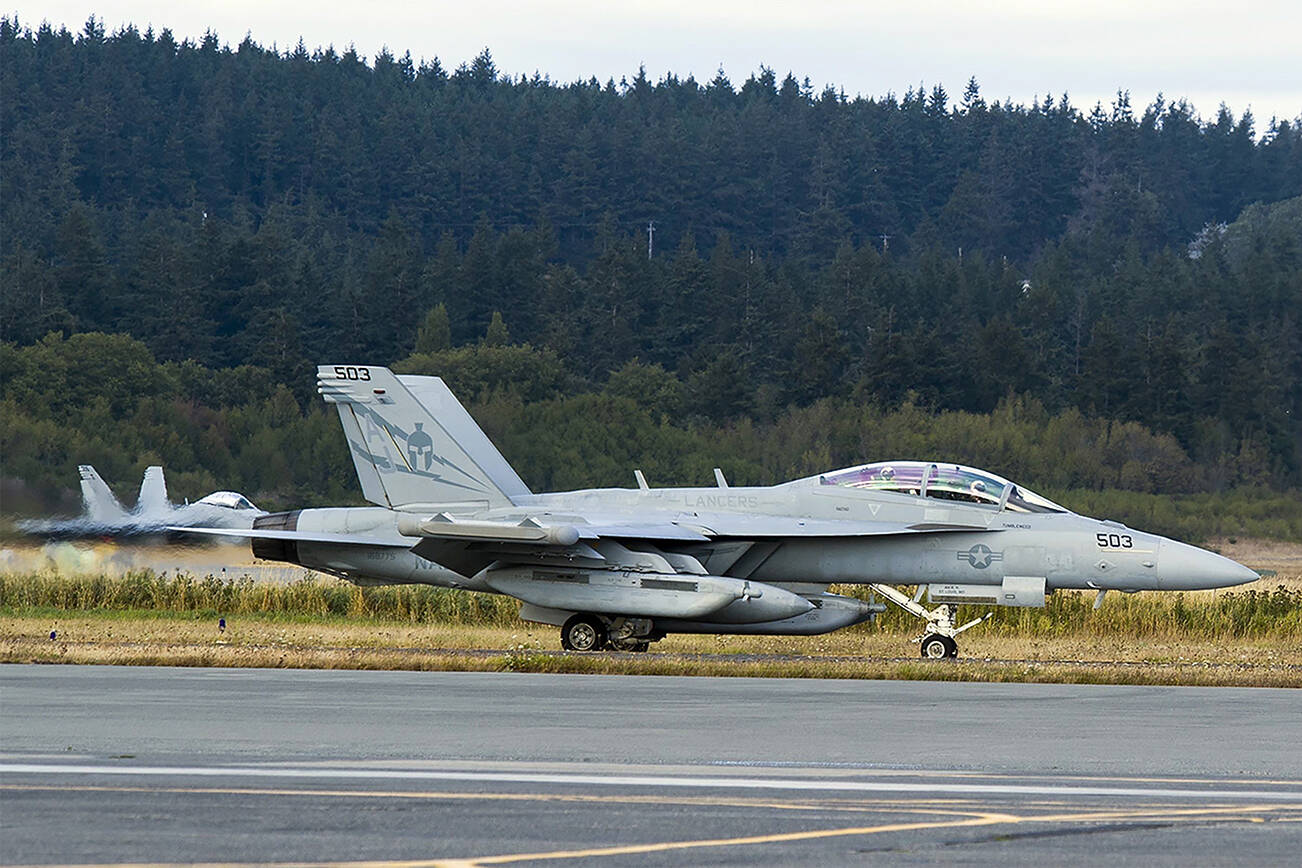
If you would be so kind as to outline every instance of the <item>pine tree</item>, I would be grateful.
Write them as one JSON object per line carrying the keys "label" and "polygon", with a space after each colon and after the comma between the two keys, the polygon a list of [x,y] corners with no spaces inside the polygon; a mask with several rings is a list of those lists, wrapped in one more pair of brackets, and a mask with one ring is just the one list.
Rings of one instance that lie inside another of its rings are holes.
{"label": "pine tree", "polygon": [[451,347],[451,338],[450,323],[446,307],[442,302],[427,312],[423,322],[417,332],[415,343],[414,352],[427,354],[446,350]]}
{"label": "pine tree", "polygon": [[502,347],[508,345],[510,341],[507,328],[499,311],[493,311],[492,316],[483,340],[483,345],[491,347]]}

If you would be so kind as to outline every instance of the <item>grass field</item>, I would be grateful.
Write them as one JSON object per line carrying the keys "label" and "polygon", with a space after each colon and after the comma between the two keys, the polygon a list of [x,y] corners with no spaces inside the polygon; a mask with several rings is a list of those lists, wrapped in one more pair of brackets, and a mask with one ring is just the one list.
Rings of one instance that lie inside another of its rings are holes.
{"label": "grass field", "polygon": [[[333,580],[310,579],[280,584],[134,571],[120,577],[31,573],[0,575],[0,661],[331,668],[480,670],[1123,683],[1206,684],[1302,687],[1302,589],[1291,573],[1271,580],[1274,586],[1216,593],[1110,595],[1101,610],[1092,610],[1092,594],[1057,593],[1045,609],[996,609],[993,619],[962,636],[963,660],[956,663],[914,660],[919,623],[892,609],[877,622],[818,637],[673,636],[655,645],[652,654],[570,654],[560,652],[555,628],[519,622],[513,599],[415,586],[359,588]],[[974,617],[985,612],[974,608],[962,614]]]}

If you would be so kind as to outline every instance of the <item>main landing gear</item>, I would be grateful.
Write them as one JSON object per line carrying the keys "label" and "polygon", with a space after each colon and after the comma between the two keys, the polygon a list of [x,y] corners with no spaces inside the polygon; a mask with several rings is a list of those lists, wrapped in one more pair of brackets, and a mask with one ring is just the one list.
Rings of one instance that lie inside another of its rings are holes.
{"label": "main landing gear", "polygon": [[577,651],[599,651],[605,646],[607,639],[607,628],[601,620],[592,615],[580,613],[569,618],[561,628],[561,643],[564,650]]}
{"label": "main landing gear", "polygon": [[951,604],[942,604],[933,609],[928,609],[920,603],[923,586],[920,586],[918,596],[911,598],[892,586],[881,584],[869,584],[871,589],[902,609],[926,621],[926,632],[912,641],[920,643],[921,657],[925,659],[953,659],[958,657],[957,635],[987,620],[994,612],[989,613],[960,626],[954,625],[958,607]]}
{"label": "main landing gear", "polygon": [[579,613],[570,617],[561,628],[561,645],[567,651],[599,651],[606,648],[617,651],[640,653],[648,651],[651,642],[661,637],[650,633],[650,622],[638,619],[616,618],[609,621],[591,613]]}

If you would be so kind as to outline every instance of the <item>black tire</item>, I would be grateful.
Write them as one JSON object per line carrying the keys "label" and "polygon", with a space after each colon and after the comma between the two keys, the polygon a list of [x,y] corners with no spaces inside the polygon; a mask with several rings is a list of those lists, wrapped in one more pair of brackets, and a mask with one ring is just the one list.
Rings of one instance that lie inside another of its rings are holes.
{"label": "black tire", "polygon": [[929,634],[921,641],[921,657],[925,659],[952,659],[957,657],[957,644],[953,638],[937,634]]}
{"label": "black tire", "polygon": [[561,628],[561,643],[564,650],[585,652],[601,650],[607,643],[607,630],[605,624],[593,615],[580,613],[569,618]]}

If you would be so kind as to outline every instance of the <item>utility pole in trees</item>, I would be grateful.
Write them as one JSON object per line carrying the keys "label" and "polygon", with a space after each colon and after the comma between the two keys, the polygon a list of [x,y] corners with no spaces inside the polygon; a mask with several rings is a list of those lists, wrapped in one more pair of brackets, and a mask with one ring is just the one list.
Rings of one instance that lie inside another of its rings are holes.
{"label": "utility pole in trees", "polygon": [[648,260],[652,259],[653,251],[655,225],[654,221],[649,221],[647,226],[648,240]]}

